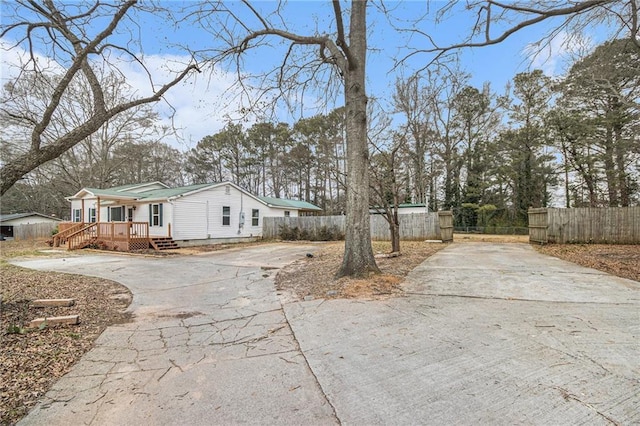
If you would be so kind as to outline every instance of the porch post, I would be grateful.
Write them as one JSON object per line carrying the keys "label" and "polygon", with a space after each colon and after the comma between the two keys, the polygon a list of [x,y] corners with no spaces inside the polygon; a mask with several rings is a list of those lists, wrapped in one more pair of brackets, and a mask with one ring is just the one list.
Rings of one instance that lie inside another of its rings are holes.
{"label": "porch post", "polygon": [[81,218],[80,222],[84,224],[85,222],[85,202],[84,197],[81,201]]}
{"label": "porch post", "polygon": [[96,236],[100,238],[100,198],[98,195],[96,205],[96,219],[97,225]]}

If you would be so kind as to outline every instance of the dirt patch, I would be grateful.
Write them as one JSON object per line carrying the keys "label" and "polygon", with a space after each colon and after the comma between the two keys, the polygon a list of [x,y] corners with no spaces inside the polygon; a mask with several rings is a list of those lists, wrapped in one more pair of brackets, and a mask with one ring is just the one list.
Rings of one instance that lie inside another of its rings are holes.
{"label": "dirt patch", "polygon": [[[1,242],[0,248],[3,258],[0,262],[1,285],[0,334],[0,424],[5,425],[13,424],[25,415],[58,378],[65,374],[82,355],[92,348],[94,342],[106,327],[131,320],[125,311],[131,302],[131,294],[126,287],[111,281],[83,276],[30,270],[8,264],[4,259],[11,257],[58,255],[58,253],[42,253],[47,247],[44,241],[11,242]],[[80,325],[48,326],[30,329],[25,326],[35,318],[75,314],[80,315]],[[45,298],[72,298],[76,303],[70,307],[33,308],[29,305],[32,300]]]}
{"label": "dirt patch", "polygon": [[616,276],[633,280],[640,281],[640,245],[615,245],[593,244],[550,244],[542,246],[538,245],[534,247],[541,253],[557,257],[583,266],[600,270]]}
{"label": "dirt patch", "polygon": [[293,263],[282,269],[276,277],[276,287],[283,298],[287,301],[309,300],[315,298],[378,298],[400,293],[400,284],[405,276],[428,257],[447,245],[442,243],[408,242],[401,242],[401,255],[396,257],[387,257],[386,253],[390,253],[391,247],[389,242],[373,242],[373,248],[377,263],[382,273],[366,279],[343,278],[339,279],[334,278],[341,264],[344,248],[344,242],[328,243],[312,257],[303,259]]}

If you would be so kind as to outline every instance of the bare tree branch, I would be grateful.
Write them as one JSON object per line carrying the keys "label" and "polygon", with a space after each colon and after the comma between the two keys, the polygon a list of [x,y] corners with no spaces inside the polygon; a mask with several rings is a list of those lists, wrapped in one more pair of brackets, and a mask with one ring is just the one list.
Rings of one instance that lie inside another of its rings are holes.
{"label": "bare tree branch", "polygon": [[[406,30],[420,35],[426,38],[432,47],[414,50],[398,60],[394,69],[405,63],[411,58],[420,54],[430,54],[435,55],[425,67],[437,62],[448,53],[465,48],[475,48],[496,45],[522,30],[553,18],[564,17],[566,21],[561,26],[565,26],[583,16],[587,16],[591,13],[597,14],[600,9],[604,13],[610,5],[620,5],[626,2],[619,0],[589,0],[577,2],[569,1],[558,7],[544,7],[541,1],[540,7],[531,6],[516,2],[508,3],[492,0],[473,2],[467,5],[467,9],[478,8],[476,24],[470,36],[464,41],[448,45],[440,45],[428,34],[415,28]],[[636,0],[627,0],[631,12],[629,17],[617,16],[624,26],[628,26],[633,34],[637,37],[638,23],[638,17]],[[508,28],[500,30],[497,34],[493,35],[491,31],[502,23],[506,24]],[[454,4],[450,3],[441,11],[450,11]],[[482,38],[476,40],[474,36],[482,33]],[[514,16],[507,17],[508,12]],[[636,42],[640,43],[636,38]]]}
{"label": "bare tree branch", "polygon": [[105,122],[118,114],[141,105],[159,101],[166,93],[170,89],[180,82],[192,71],[198,69],[196,65],[190,65],[171,81],[165,85],[153,95],[117,105],[98,114],[93,115],[90,119],[64,135],[57,138],[55,142],[35,149],[33,147],[26,153],[18,156],[0,169],[0,187],[2,195],[20,178],[42,164],[58,157],[76,144],[101,128]]}
{"label": "bare tree branch", "polygon": [[[66,10],[52,0],[42,1],[28,0],[22,7],[29,7],[31,12],[44,18],[44,22],[31,23],[22,21],[7,26],[3,34],[25,26],[26,36],[14,46],[19,47],[23,41],[28,43],[30,60],[34,65],[33,74],[36,80],[47,86],[52,85],[46,103],[36,110],[15,111],[3,108],[2,113],[7,117],[31,123],[30,145],[27,151],[6,161],[0,170],[0,193],[4,194],[14,183],[37,167],[57,157],[98,130],[114,116],[141,105],[159,101],[165,93],[198,67],[192,64],[186,66],[173,79],[156,90],[151,83],[154,94],[109,107],[105,101],[105,87],[94,71],[89,59],[90,55],[101,55],[112,44],[104,43],[121,24],[128,12],[137,4],[137,0],[129,0],[111,5],[98,1],[84,11],[70,15],[65,14]],[[74,81],[81,78],[79,74],[85,79],[90,88],[93,105],[88,117],[83,123],[72,129],[65,129],[64,123],[54,123],[61,114],[61,99],[74,95],[69,91]],[[58,78],[50,79],[39,70],[34,49],[37,40],[48,46],[50,60],[62,59],[57,65],[69,64]],[[89,25],[90,20],[106,18],[105,28],[90,37],[82,25]],[[45,35],[42,40],[31,39],[36,29],[43,29]],[[142,61],[126,48],[120,47],[120,51],[125,51],[144,68]],[[103,57],[103,63],[108,63],[108,59]],[[58,58],[59,53],[64,57]],[[101,7],[105,8],[98,13]]]}

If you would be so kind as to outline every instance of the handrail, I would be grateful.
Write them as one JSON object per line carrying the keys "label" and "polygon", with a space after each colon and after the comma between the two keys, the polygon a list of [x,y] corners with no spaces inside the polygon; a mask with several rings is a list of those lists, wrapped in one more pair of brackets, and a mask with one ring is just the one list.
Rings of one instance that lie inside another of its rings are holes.
{"label": "handrail", "polygon": [[[97,229],[97,223],[92,223],[75,232],[67,237],[67,246],[68,250],[72,250],[77,248],[81,248],[82,244],[88,241],[96,236],[95,230]],[[93,232],[90,231],[94,228]]]}
{"label": "handrail", "polygon": [[85,223],[79,222],[74,224],[65,230],[58,233],[53,236],[53,246],[58,247],[72,234],[78,231],[85,226]]}

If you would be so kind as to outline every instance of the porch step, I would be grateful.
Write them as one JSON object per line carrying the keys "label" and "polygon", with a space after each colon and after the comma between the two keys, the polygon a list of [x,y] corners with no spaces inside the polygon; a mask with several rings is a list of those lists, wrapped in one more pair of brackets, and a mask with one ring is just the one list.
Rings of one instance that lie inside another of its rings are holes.
{"label": "porch step", "polygon": [[156,250],[164,250],[175,249],[179,248],[178,244],[170,237],[151,237],[150,241],[152,246]]}

